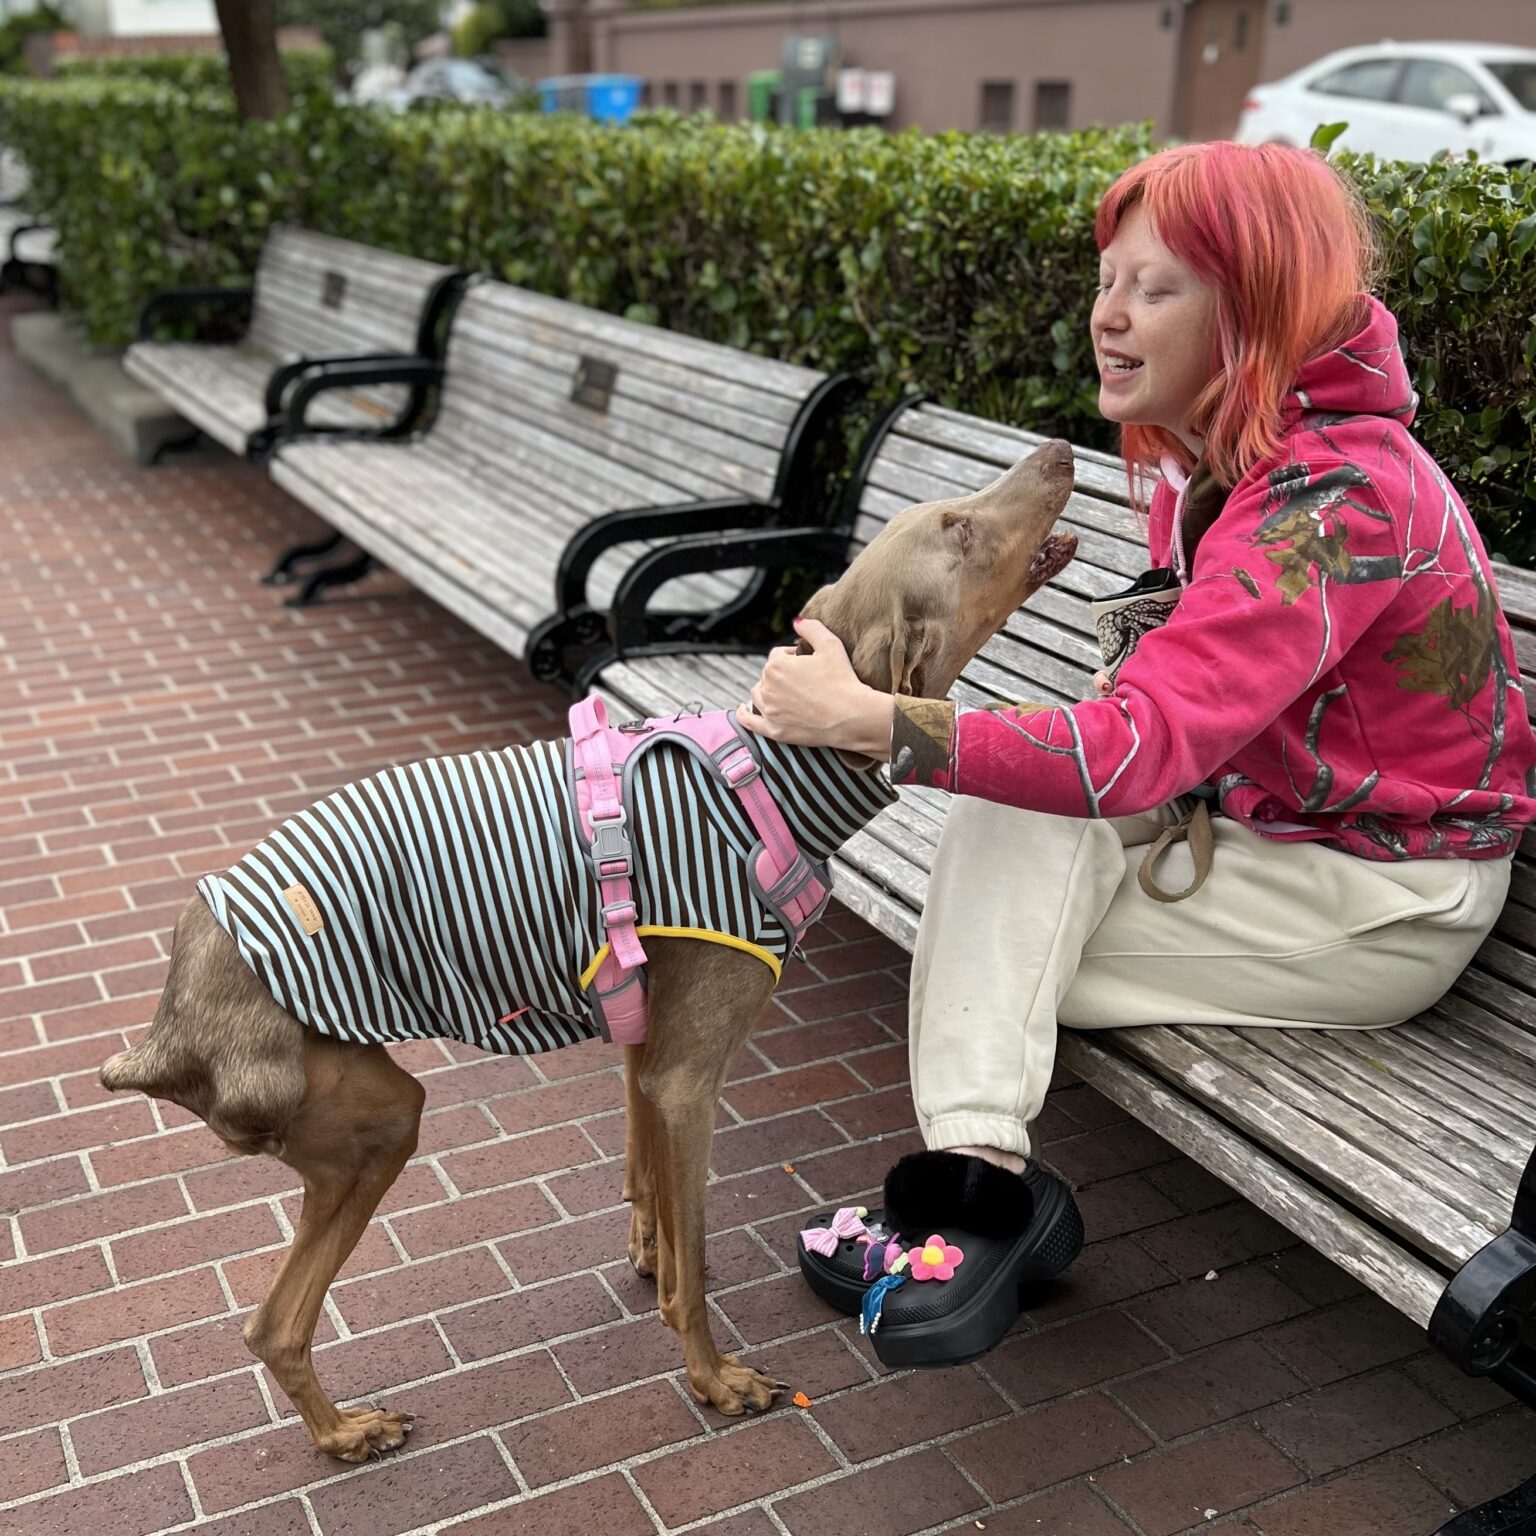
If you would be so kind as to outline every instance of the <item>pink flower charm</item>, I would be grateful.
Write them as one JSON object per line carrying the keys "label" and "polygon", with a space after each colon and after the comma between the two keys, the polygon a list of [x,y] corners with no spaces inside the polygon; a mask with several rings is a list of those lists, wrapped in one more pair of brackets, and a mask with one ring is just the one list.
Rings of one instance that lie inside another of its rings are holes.
{"label": "pink flower charm", "polygon": [[947,1243],[941,1235],[931,1235],[923,1245],[908,1250],[912,1278],[918,1281],[951,1279],[957,1266],[963,1261],[963,1251],[958,1247]]}

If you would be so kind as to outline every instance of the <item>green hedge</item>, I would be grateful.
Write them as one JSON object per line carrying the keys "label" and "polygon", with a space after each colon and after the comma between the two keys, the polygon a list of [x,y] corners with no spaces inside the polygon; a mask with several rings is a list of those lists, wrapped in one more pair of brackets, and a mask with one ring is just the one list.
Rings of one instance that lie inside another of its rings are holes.
{"label": "green hedge", "polygon": [[[187,91],[219,90],[229,87],[227,57],[221,52],[201,52],[129,55],[65,60],[56,69],[61,79],[155,82]],[[334,57],[329,47],[284,50],[280,58],[290,90],[293,94],[326,93],[334,88]]]}
{"label": "green hedge", "polygon": [[[267,224],[278,218],[493,273],[511,282],[821,368],[857,371],[883,400],[915,387],[959,407],[1110,447],[1113,434],[1099,418],[1087,323],[1095,275],[1093,207],[1112,178],[1154,145],[1144,129],[1014,138],[731,127],[659,113],[617,130],[566,117],[442,109],[400,116],[309,98],[280,123],[236,123],[225,92],[188,93],[152,83],[94,81],[0,84],[0,136],[34,165],[38,201],[63,232],[65,293],[101,341],[127,340],[141,299],[162,286],[242,279],[252,270]],[[1390,262],[1382,294],[1399,315],[1424,402],[1418,428],[1509,558],[1536,557],[1536,385],[1536,176],[1480,165],[1387,166],[1345,159],[1382,222]]]}

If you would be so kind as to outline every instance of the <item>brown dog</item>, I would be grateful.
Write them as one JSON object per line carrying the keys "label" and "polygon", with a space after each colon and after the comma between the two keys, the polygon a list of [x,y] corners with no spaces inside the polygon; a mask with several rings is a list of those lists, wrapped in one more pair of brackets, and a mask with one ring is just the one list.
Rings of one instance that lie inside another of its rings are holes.
{"label": "brown dog", "polygon": [[[390,1185],[415,1150],[424,1090],[380,1045],[355,1044],[310,1030],[278,1005],[199,895],[191,900],[176,927],[167,986],[148,1035],[102,1068],[107,1089],[137,1089],[188,1107],[236,1152],[272,1154],[302,1174],[305,1194],[298,1231],[280,1272],[245,1328],[245,1339],[286,1391],[319,1449],[350,1462],[402,1444],[409,1416],[370,1408],[338,1409],[320,1386],[311,1364],[311,1338],[328,1288]],[[768,1407],[777,1384],[718,1351],[709,1330],[704,1293],[704,1199],[715,1108],[729,1064],[763,1012],[774,985],[773,973],[751,954],[691,938],[648,939],[649,1040],[624,1049],[628,1117],[624,1198],[633,1204],[629,1256],[639,1273],[657,1277],[661,1317],[681,1337],[691,1389],[727,1415]],[[822,589],[805,608],[841,637],[861,678],[881,690],[942,698],[967,662],[1018,605],[1071,559],[1076,540],[1050,534],[1072,486],[1072,458],[1066,443],[1043,445],[992,485],[970,496],[907,509],[862,552],[837,584]]]}

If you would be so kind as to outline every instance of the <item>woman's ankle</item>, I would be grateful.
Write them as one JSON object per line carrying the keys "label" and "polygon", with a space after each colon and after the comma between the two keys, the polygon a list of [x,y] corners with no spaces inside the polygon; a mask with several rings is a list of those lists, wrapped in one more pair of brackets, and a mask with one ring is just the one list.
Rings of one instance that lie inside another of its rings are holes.
{"label": "woman's ankle", "polygon": [[944,1149],[963,1156],[968,1155],[974,1156],[1014,1174],[1023,1175],[1026,1165],[1026,1158],[1020,1154],[989,1147],[975,1146],[960,1146]]}

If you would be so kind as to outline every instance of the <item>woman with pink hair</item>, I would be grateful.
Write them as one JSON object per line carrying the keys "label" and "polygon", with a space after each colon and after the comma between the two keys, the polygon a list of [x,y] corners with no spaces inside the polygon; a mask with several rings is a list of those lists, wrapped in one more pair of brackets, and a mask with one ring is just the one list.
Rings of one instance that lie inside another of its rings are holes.
{"label": "woman with pink hair", "polygon": [[[1018,1284],[1065,1268],[1082,1244],[1081,1222],[1066,1187],[1031,1159],[1029,1131],[1051,1079],[1058,1030],[1152,1023],[1377,1027],[1411,1018],[1448,989],[1492,926],[1505,899],[1514,844],[1536,815],[1532,778],[1536,755],[1513,650],[1482,541],[1455,489],[1409,431],[1416,405],[1392,316],[1369,292],[1375,253],[1366,212],[1329,163],[1309,150],[1215,143],[1172,149],[1133,166],[1108,191],[1098,212],[1099,284],[1091,321],[1103,416],[1122,425],[1123,456],[1139,494],[1160,470],[1147,513],[1151,569],[1100,624],[1107,669],[1083,704],[978,710],[881,694],[858,682],[836,637],[814,621],[796,624],[810,652],[774,651],[741,722],[772,738],[890,758],[895,782],[931,784],[955,794],[935,861],[914,958],[910,1024],[912,1092],[926,1148],[892,1168],[873,1229],[959,1245],[966,1259],[943,1284],[885,1281],[875,1348],[889,1365],[956,1363],[990,1348],[1018,1315]],[[801,1253],[802,1270],[820,1295],[856,1311],[867,1289],[860,1255]]]}

